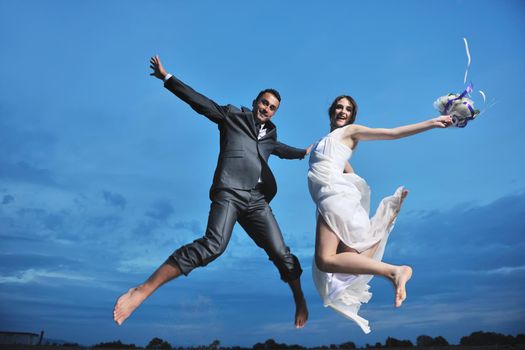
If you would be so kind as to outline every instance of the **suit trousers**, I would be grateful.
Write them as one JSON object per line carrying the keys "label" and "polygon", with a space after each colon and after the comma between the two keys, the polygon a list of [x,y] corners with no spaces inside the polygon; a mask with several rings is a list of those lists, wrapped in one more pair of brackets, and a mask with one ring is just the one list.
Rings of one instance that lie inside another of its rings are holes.
{"label": "suit trousers", "polygon": [[288,282],[298,279],[303,271],[296,256],[292,255],[289,249],[285,244],[279,227],[264,195],[258,187],[251,190],[227,189],[216,189],[211,192],[212,201],[206,231],[204,236],[176,250],[168,260],[176,265],[184,275],[188,275],[194,268],[207,265],[223,253],[230,239],[235,223],[239,222],[243,228],[259,247],[265,250],[269,258],[275,265],[279,271],[282,280]]}

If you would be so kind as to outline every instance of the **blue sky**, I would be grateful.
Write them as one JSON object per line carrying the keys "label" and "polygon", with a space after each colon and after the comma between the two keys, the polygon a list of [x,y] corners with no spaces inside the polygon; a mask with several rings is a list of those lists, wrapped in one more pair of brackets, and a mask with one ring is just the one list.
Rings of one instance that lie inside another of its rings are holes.
{"label": "blue sky", "polygon": [[[525,227],[524,120],[519,103],[525,92],[525,3],[521,1],[288,1],[247,2],[243,1],[0,1],[0,215],[0,330],[46,332],[46,336],[89,344],[117,339],[144,345],[153,337],[161,337],[176,345],[208,344],[218,338],[222,344],[250,346],[267,339],[310,346],[353,341],[360,345],[384,341],[387,336],[414,340],[419,334],[442,335],[453,343],[472,331],[483,330],[514,334],[525,331],[525,260],[523,256]],[[122,292],[145,279],[175,248],[202,235],[209,206],[208,193],[218,152],[217,127],[198,115],[149,76],[148,58],[157,53],[170,72],[219,103],[249,106],[259,89],[276,87],[284,98],[275,119],[281,141],[303,148],[328,133],[327,109],[335,95],[352,94],[359,104],[358,123],[374,127],[392,127],[436,116],[431,103],[442,94],[462,91],[466,60],[462,37],[469,39],[472,62],[468,77],[497,104],[463,130],[436,130],[399,141],[362,143],[351,161],[356,171],[371,184],[374,206],[401,183],[411,190],[386,251],[385,260],[414,266],[407,304],[397,311],[392,306],[392,287],[379,277],[372,281],[373,300],[362,308],[363,316],[371,321],[372,333],[365,336],[356,325],[323,307],[311,281],[315,209],[306,187],[307,161],[270,160],[280,188],[272,206],[287,242],[304,266],[303,282],[311,318],[305,330],[293,329],[293,307],[287,286],[280,281],[274,267],[238,226],[227,250],[216,262],[160,289],[119,329],[110,318],[114,301]]]}

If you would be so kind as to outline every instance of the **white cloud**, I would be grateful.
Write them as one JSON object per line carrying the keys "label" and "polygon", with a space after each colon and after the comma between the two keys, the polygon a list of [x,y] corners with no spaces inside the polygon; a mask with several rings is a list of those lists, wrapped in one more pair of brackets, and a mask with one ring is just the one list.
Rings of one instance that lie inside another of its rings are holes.
{"label": "white cloud", "polygon": [[514,273],[517,273],[525,271],[525,265],[521,265],[523,266],[508,267],[506,266],[486,271],[487,274],[501,274],[506,275]]}
{"label": "white cloud", "polygon": [[144,253],[139,256],[127,259],[121,260],[118,265],[117,271],[125,273],[152,273],[156,267],[157,267],[165,260],[161,259],[159,263],[159,255],[155,254],[144,254]]}
{"label": "white cloud", "polygon": [[58,279],[66,281],[90,281],[94,280],[93,278],[80,275],[68,272],[55,271],[51,271],[43,269],[30,269],[19,272],[13,275],[7,276],[0,276],[0,283],[5,284],[15,283],[18,284],[41,283],[45,283],[49,282],[54,279]]}
{"label": "white cloud", "polygon": [[525,264],[520,266],[504,266],[486,270],[461,270],[451,271],[448,273],[452,273],[468,275],[504,275],[517,274],[525,271]]}
{"label": "white cloud", "polygon": [[410,304],[409,300],[399,311],[390,306],[385,306],[375,307],[367,310],[367,317],[371,322],[371,328],[378,330],[392,330],[401,327],[411,327],[420,328],[424,325],[435,324],[437,328],[444,324],[452,324],[464,322],[468,323],[474,320],[481,321],[488,327],[496,327],[499,323],[507,321],[508,322],[523,320],[523,313],[525,310],[525,305],[513,305],[513,307],[505,307],[500,303],[491,302],[484,298],[481,298],[468,302],[464,300],[452,300],[447,303],[437,303],[417,302]]}

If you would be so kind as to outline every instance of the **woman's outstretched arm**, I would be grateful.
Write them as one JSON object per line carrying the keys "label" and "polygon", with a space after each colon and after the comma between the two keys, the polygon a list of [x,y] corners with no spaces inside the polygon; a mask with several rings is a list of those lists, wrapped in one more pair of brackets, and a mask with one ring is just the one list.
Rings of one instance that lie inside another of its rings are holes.
{"label": "woman's outstretched arm", "polygon": [[423,132],[435,128],[446,128],[452,124],[452,120],[450,116],[444,115],[426,121],[394,128],[370,128],[359,125],[349,125],[344,132],[344,139],[353,146],[357,141],[374,140],[390,140],[402,138]]}

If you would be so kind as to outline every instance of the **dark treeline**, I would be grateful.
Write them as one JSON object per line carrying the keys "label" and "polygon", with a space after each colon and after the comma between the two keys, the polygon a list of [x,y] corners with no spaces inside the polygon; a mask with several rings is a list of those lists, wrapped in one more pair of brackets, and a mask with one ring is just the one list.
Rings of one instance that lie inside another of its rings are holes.
{"label": "dark treeline", "polygon": [[[295,344],[278,343],[273,339],[269,339],[262,343],[257,343],[251,347],[242,347],[238,346],[228,347],[221,347],[219,339],[214,341],[208,345],[188,347],[174,346],[162,339],[158,338],[154,338],[146,345],[145,349],[161,349],[186,350],[312,350],[316,349],[323,350],[336,350],[359,349],[354,342],[349,341],[344,343],[327,345],[310,348]],[[499,333],[478,331],[474,332],[467,336],[462,337],[458,345],[463,347],[476,346],[501,346],[506,348],[510,348],[518,346],[522,349],[525,345],[525,334],[518,334],[517,336],[505,335]],[[384,343],[367,344],[360,349],[383,348],[426,348],[455,347],[456,345],[451,344],[442,336],[433,337],[426,335],[421,335],[417,337],[415,344],[408,340],[404,340],[388,337]],[[133,344],[125,344],[120,341],[95,344],[91,349],[144,349]],[[78,344],[71,344],[71,346],[78,346]]]}

